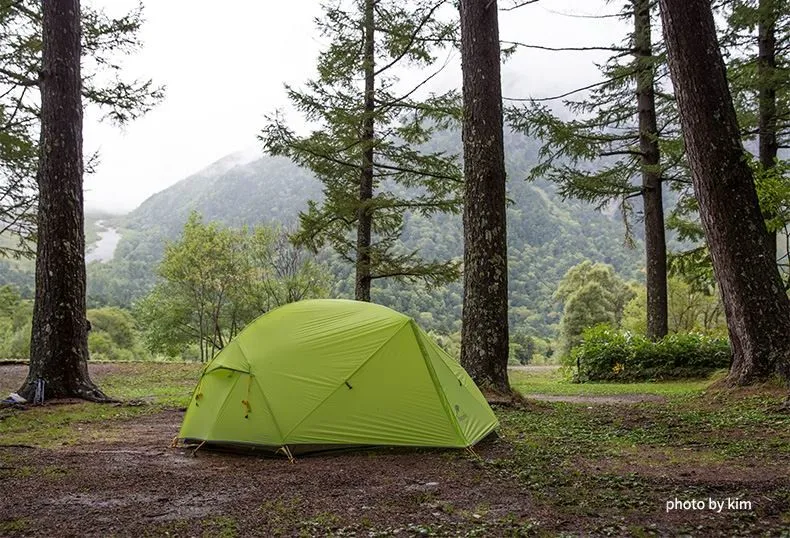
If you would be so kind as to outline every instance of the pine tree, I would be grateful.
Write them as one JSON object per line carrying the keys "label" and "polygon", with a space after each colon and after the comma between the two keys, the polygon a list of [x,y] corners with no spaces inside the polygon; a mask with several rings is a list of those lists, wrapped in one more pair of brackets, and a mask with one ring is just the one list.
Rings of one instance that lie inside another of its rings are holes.
{"label": "pine tree", "polygon": [[659,0],[670,69],[677,97],[684,137],[703,226],[712,257],[714,273],[721,291],[733,355],[728,381],[733,384],[748,384],[778,373],[790,380],[790,305],[774,260],[767,255],[768,238],[755,187],[753,174],[746,160],[735,110],[727,81],[725,65],[719,48],[711,5],[707,0]]}
{"label": "pine tree", "polygon": [[[649,0],[628,0],[623,6],[620,17],[631,22],[634,31],[622,46],[580,48],[583,50],[611,50],[613,55],[601,67],[603,81],[560,96],[544,99],[530,99],[530,105],[509,107],[507,117],[512,128],[543,139],[541,162],[532,170],[531,178],[545,177],[557,183],[561,194],[594,203],[601,209],[617,202],[629,227],[633,198],[642,199],[646,262],[648,337],[657,339],[667,335],[667,260],[663,200],[663,183],[670,183],[676,188],[683,187],[685,175],[674,100],[665,83],[667,72],[661,43],[654,43],[651,14],[653,3]],[[562,120],[544,101],[562,99],[573,119]],[[580,99],[567,98],[577,93],[589,90],[589,95]]]}
{"label": "pine tree", "polygon": [[[305,137],[295,133],[279,114],[272,116],[261,137],[268,153],[289,156],[294,162],[311,170],[324,183],[324,200],[320,203],[313,201],[300,216],[300,230],[295,240],[315,250],[327,245],[355,267],[355,298],[369,302],[372,281],[385,278],[443,284],[459,278],[458,262],[421,260],[418,252],[405,252],[396,245],[409,212],[425,214],[458,211],[461,176],[456,157],[426,148],[434,131],[456,123],[459,115],[456,92],[415,98],[443,66],[437,66],[437,53],[454,36],[455,24],[441,20],[446,0],[358,0],[324,5],[324,16],[317,21],[322,36],[331,42],[318,58],[318,77],[307,82],[305,90],[286,86],[289,100],[315,129]],[[434,69],[433,74],[408,87],[397,78],[407,68],[413,71]]]}
{"label": "pine tree", "polygon": [[82,85],[80,59],[80,0],[47,0],[43,5],[43,24],[41,88],[41,138],[38,176],[39,206],[37,225],[36,284],[32,331],[29,375],[18,393],[29,400],[33,400],[40,380],[44,381],[44,391],[47,398],[77,397],[92,400],[106,400],[104,394],[91,382],[87,367],[88,348],[87,339],[84,218],[83,214]]}
{"label": "pine tree", "polygon": [[[757,190],[768,233],[767,256],[776,259],[784,278],[785,289],[790,289],[790,175],[787,161],[780,158],[779,149],[790,147],[790,27],[790,4],[785,0],[730,0],[720,4],[720,14],[727,23],[722,30],[720,40],[727,63],[728,76],[743,140],[755,155],[749,161],[755,176]],[[668,221],[680,241],[698,246],[674,253],[670,259],[671,272],[681,275],[698,289],[714,289],[713,274],[710,256],[707,247],[703,244],[704,234],[698,215],[698,204],[692,193],[684,193]],[[784,252],[777,252],[777,241],[785,244]]]}
{"label": "pine tree", "polygon": [[504,144],[497,1],[460,0],[460,7],[463,86],[463,131],[465,188],[464,207],[464,283],[461,360],[463,366],[479,386],[505,393],[510,391],[507,370],[509,337],[508,330],[508,289]]}
{"label": "pine tree", "polygon": [[[790,145],[790,28],[790,3],[786,0],[731,0],[723,4],[724,15],[728,23],[721,39],[728,57],[729,77],[740,125],[745,139],[750,140],[757,136],[757,157],[756,168],[758,175],[770,177],[776,167],[780,148]],[[777,257],[776,233],[782,221],[776,221],[777,215],[773,208],[764,207],[769,232],[769,256]]]}
{"label": "pine tree", "polygon": [[[15,0],[0,4],[0,234],[17,236],[17,243],[0,245],[0,256],[33,256],[35,247],[31,240],[35,233],[37,194],[36,177],[41,110],[40,106],[42,9],[42,2],[34,0]],[[81,90],[85,104],[100,108],[108,120],[118,124],[125,124],[150,110],[163,97],[163,88],[157,86],[150,80],[128,80],[123,77],[121,57],[134,53],[140,46],[139,34],[142,24],[142,7],[137,8],[118,18],[111,18],[100,10],[87,7],[81,13],[82,33],[83,85]]]}

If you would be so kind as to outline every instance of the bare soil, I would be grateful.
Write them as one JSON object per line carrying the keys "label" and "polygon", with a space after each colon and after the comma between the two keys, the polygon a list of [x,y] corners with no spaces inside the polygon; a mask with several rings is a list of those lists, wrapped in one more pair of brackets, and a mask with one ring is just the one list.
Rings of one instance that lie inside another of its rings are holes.
{"label": "bare soil", "polygon": [[[554,485],[536,488],[531,473],[544,472],[537,466],[513,467],[519,451],[512,429],[501,437],[490,437],[474,447],[479,459],[462,451],[385,449],[331,453],[299,457],[294,464],[281,457],[198,451],[170,447],[182,420],[183,410],[169,409],[134,418],[72,425],[97,434],[82,436],[77,443],[53,448],[4,446],[0,436],[0,536],[380,536],[401,535],[466,536],[645,535],[667,536],[682,528],[684,535],[712,536],[753,535],[781,535],[782,519],[790,513],[784,499],[776,496],[790,481],[787,453],[776,461],[754,458],[737,465],[719,460],[704,449],[685,451],[681,448],[627,449],[618,455],[599,459],[569,456],[559,466],[573,470],[575,483]],[[664,510],[664,496],[671,492],[689,492],[686,497],[742,491],[759,503],[765,527],[732,515]],[[585,509],[583,494],[575,505],[559,505],[552,495],[564,487],[583,492],[614,480],[615,501],[632,497],[646,505],[607,511]],[[0,390],[4,396],[24,379],[26,366],[0,366]],[[606,396],[558,400],[619,405],[634,403],[634,398]],[[116,364],[93,364],[90,372],[98,379],[119,370]],[[547,420],[558,411],[548,403],[537,403],[525,413],[544,413]],[[530,438],[530,431],[522,431],[518,438]],[[578,413],[596,413],[581,406]]]}

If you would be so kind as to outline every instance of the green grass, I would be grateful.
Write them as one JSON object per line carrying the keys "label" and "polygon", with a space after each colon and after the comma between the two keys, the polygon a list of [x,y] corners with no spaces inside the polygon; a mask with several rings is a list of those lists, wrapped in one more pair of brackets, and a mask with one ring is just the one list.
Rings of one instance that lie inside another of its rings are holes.
{"label": "green grass", "polygon": [[114,398],[124,400],[138,400],[164,407],[187,407],[193,390],[199,378],[202,365],[194,363],[160,363],[146,362],[119,365],[120,372],[102,376],[98,381],[102,389],[108,395]]}
{"label": "green grass", "polygon": [[[677,397],[698,394],[710,385],[712,380],[686,380],[659,382],[621,383],[590,382],[586,383],[573,383],[565,379],[559,369],[546,369],[537,371],[510,370],[510,380],[513,388],[524,394],[560,395],[565,396],[610,396],[636,394],[648,394],[669,397]],[[714,379],[721,375],[717,374]]]}
{"label": "green grass", "polygon": [[[557,371],[511,372],[511,382],[521,393],[578,396],[649,394],[665,396],[665,401],[615,405],[533,402],[528,410],[500,410],[501,434],[512,448],[510,455],[488,462],[496,475],[522,482],[534,496],[569,517],[598,519],[605,523],[589,531],[602,534],[651,535],[656,529],[633,523],[674,497],[682,499],[739,497],[755,500],[757,508],[753,513],[728,513],[725,519],[698,518],[693,526],[673,528],[673,533],[712,534],[724,524],[732,536],[780,529],[788,513],[776,515],[777,506],[790,506],[790,483],[779,480],[762,484],[744,478],[721,481],[724,476],[772,476],[776,469],[790,467],[790,414],[781,411],[779,406],[788,393],[779,386],[768,386],[761,389],[719,390],[710,388],[711,380],[676,381],[663,383],[610,384],[606,383],[573,384],[563,380]],[[772,523],[759,520],[772,514]]]}
{"label": "green grass", "polygon": [[109,426],[118,421],[128,420],[162,411],[169,408],[182,408],[187,405],[198,378],[201,365],[196,364],[129,363],[113,365],[113,373],[93,375],[94,379],[109,397],[120,400],[119,404],[94,404],[86,402],[30,408],[22,413],[12,410],[0,410],[0,444],[16,444],[47,447],[72,444],[98,438],[112,440],[116,433],[112,427],[96,428],[97,423]]}

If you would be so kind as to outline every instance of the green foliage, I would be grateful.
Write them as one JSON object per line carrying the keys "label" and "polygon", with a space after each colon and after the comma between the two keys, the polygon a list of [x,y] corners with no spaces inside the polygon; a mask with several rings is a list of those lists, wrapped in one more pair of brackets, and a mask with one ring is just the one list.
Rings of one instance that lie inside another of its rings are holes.
{"label": "green foliage", "polygon": [[[720,39],[727,62],[730,86],[740,125],[747,141],[754,140],[759,132],[759,93],[762,88],[774,90],[776,97],[776,134],[780,147],[786,146],[790,139],[790,56],[785,45],[790,37],[790,3],[786,0],[733,0],[719,4],[727,24],[723,26]],[[758,56],[758,27],[761,23],[774,27],[776,42],[776,65],[761,72],[756,60]]]}
{"label": "green foliage", "polygon": [[116,307],[106,307],[97,309],[88,309],[87,317],[91,324],[91,330],[88,336],[90,358],[94,360],[116,360],[128,361],[149,358],[141,347],[135,321],[130,312]]}
{"label": "green foliage", "polygon": [[164,257],[158,268],[160,280],[151,292],[137,305],[136,316],[145,330],[146,345],[150,351],[171,356],[190,355],[190,347],[197,346],[200,360],[205,361],[222,348],[251,320],[268,310],[286,303],[323,295],[327,284],[324,270],[300,250],[292,246],[282,230],[260,226],[251,230],[226,228],[216,223],[204,224],[198,213],[193,213],[185,225],[181,238],[167,246]]}
{"label": "green foliage", "polygon": [[[17,0],[0,5],[0,76],[0,185],[0,232],[13,237],[12,242],[0,242],[0,256],[32,257],[37,197],[36,175],[38,152],[39,110],[38,83],[41,67],[41,2],[30,0]],[[116,19],[89,5],[82,7],[82,70],[84,103],[97,107],[112,122],[124,124],[148,112],[163,96],[163,88],[155,86],[151,80],[123,80],[123,58],[136,52],[141,44],[139,36],[143,20],[141,5]],[[95,155],[87,160],[86,169],[90,171],[97,160]]]}
{"label": "green foliage", "polygon": [[[366,27],[365,3],[325,3],[323,16],[315,21],[328,44],[318,56],[316,78],[306,82],[304,90],[285,86],[291,103],[316,129],[306,136],[297,135],[280,114],[271,115],[260,139],[270,154],[286,156],[300,166],[310,170],[323,185],[323,200],[311,200],[300,216],[300,229],[296,236],[297,242],[316,252],[327,246],[372,279],[389,279],[439,285],[457,280],[460,264],[457,260],[427,259],[425,253],[406,248],[400,240],[409,214],[425,216],[458,211],[460,199],[461,173],[456,155],[429,148],[433,133],[456,122],[459,116],[458,93],[454,91],[417,101],[413,94],[431,80],[433,73],[414,87],[406,87],[398,80],[397,69],[436,71],[437,55],[455,33],[455,22],[445,22],[442,15],[445,2],[432,0],[380,0],[375,3],[372,28]],[[358,229],[362,215],[372,219],[371,245],[358,244]],[[372,193],[360,192],[361,175],[372,173]],[[373,79],[373,95],[367,96],[359,81]],[[374,42],[373,58],[368,58],[364,43],[369,36]]]}
{"label": "green foliage", "polygon": [[[699,206],[694,196],[684,196],[679,202],[667,221],[667,225],[677,233],[677,239],[686,247],[670,254],[669,261],[670,274],[681,277],[692,286],[693,290],[710,291],[715,285],[712,263],[708,249],[704,242],[704,232],[698,216]],[[780,244],[777,254],[777,262],[785,282],[786,288],[790,290],[790,205],[790,165],[784,161],[777,161],[775,166],[767,170],[761,166],[757,159],[748,154],[749,163],[755,176],[755,184],[761,209],[766,219],[766,226],[769,231],[776,232]]]}
{"label": "green foliage", "polygon": [[643,336],[625,331],[618,331],[602,324],[584,331],[581,344],[574,348],[571,354],[564,362],[566,367],[575,368],[575,379],[582,382],[591,380],[626,381],[704,377],[719,369],[728,368],[731,360],[731,351],[726,339],[694,334],[672,334],[655,343]]}
{"label": "green foliage", "polygon": [[622,320],[625,305],[634,295],[633,291],[615,272],[613,267],[609,265],[584,261],[567,272],[560,282],[554,297],[564,303],[563,315],[560,325],[560,355],[565,355],[580,342],[585,329],[601,324],[607,324],[611,326],[619,326]]}
{"label": "green foliage", "polygon": [[[122,237],[110,262],[88,264],[88,308],[110,305],[130,309],[156,285],[156,271],[168,242],[177,240],[193,207],[209,222],[216,221],[233,228],[259,225],[292,227],[310,199],[321,199],[320,183],[287,159],[266,156],[243,165],[243,156],[233,155],[151,197],[128,216],[106,219],[106,224],[120,231]],[[624,279],[641,279],[641,250],[627,248],[622,241],[624,230],[620,220],[594,210],[588,203],[561,199],[552,183],[540,180],[523,182],[535,160],[538,144],[520,135],[506,132],[506,158],[510,204],[507,209],[509,258],[510,322],[512,330],[543,338],[556,337],[563,305],[552,296],[566,271],[587,259],[612,265]],[[384,280],[373,281],[373,300],[420,319],[421,326],[436,333],[451,334],[460,330],[462,287],[459,281],[441,287]],[[405,215],[405,224],[397,245],[402,252],[418,250],[425,259],[459,259],[463,254],[461,215],[439,213],[428,217],[412,213]],[[354,280],[347,262],[326,248],[315,256],[329,270],[328,295],[335,297],[354,297]],[[32,298],[33,278],[32,264],[12,270],[22,261],[0,259],[0,284],[13,283],[25,298]],[[431,146],[451,154],[461,150],[460,132],[435,133]],[[201,356],[196,345],[192,356]]]}
{"label": "green foliage", "polygon": [[97,332],[106,332],[113,343],[120,347],[130,349],[134,346],[136,334],[135,333],[134,320],[130,313],[121,309],[112,307],[107,307],[98,309],[88,310],[87,316],[92,326],[92,331]]}
{"label": "green foliage", "polygon": [[[634,26],[634,2],[613,2],[619,9],[618,17],[632,28],[622,43],[609,46],[610,57],[598,65],[602,81],[555,98],[538,99],[507,107],[505,117],[513,129],[542,140],[538,162],[530,172],[529,179],[546,179],[557,184],[559,193],[564,197],[586,201],[603,210],[618,205],[626,224],[627,240],[633,240],[631,222],[635,212],[642,208],[638,198],[643,194],[642,172],[658,172],[672,188],[682,188],[686,175],[680,131],[674,97],[666,82],[669,78],[665,52],[658,26],[651,28],[652,51],[637,50],[637,38]],[[660,132],[656,133],[662,161],[654,169],[643,163],[638,120],[637,81],[645,76],[655,89],[656,114]],[[553,105],[562,102],[562,108]]]}
{"label": "green foliage", "polygon": [[30,338],[32,322],[32,301],[22,299],[17,289],[9,285],[0,286],[0,358],[23,359],[29,357],[30,345]]}
{"label": "green foliage", "polygon": [[[696,333],[714,336],[727,337],[727,328],[722,305],[716,289],[700,291],[696,289],[681,278],[671,277],[668,282],[668,320],[670,333]],[[623,315],[622,328],[636,334],[646,334],[646,292],[644,287],[637,287],[635,296],[626,304]]]}

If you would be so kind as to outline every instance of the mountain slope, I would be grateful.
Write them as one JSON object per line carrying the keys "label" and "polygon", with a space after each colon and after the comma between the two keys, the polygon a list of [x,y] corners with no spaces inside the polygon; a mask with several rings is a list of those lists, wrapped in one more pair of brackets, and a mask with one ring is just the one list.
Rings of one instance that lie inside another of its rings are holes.
{"label": "mountain slope", "polygon": [[[190,211],[197,210],[207,221],[216,220],[231,226],[251,225],[262,222],[277,222],[293,225],[309,199],[321,199],[321,185],[307,172],[285,159],[266,156],[240,165],[237,158],[231,155],[200,172],[151,197],[119,222],[124,236],[111,263],[91,265],[89,276],[89,298],[95,304],[106,303],[129,304],[146,291],[154,282],[154,268],[161,256],[166,241],[177,237]],[[533,141],[509,135],[506,149],[509,179],[508,237],[511,287],[511,323],[532,333],[548,336],[554,333],[561,309],[552,299],[553,290],[567,269],[585,259],[611,263],[623,276],[638,279],[642,252],[624,247],[624,229],[619,221],[595,211],[586,204],[559,199],[551,184],[541,181],[530,183],[523,181],[534,161],[536,145]],[[459,330],[462,292],[460,282],[427,292],[419,286],[390,282],[376,284],[373,299],[419,318],[426,328],[444,332]],[[409,216],[403,234],[404,248],[418,249],[425,258],[449,259],[462,256],[462,231],[460,215],[440,215],[429,219],[419,216]],[[335,295],[350,297],[353,293],[352,268],[327,254],[321,254],[336,278]],[[452,153],[459,153],[460,141],[456,134],[439,141]]]}

